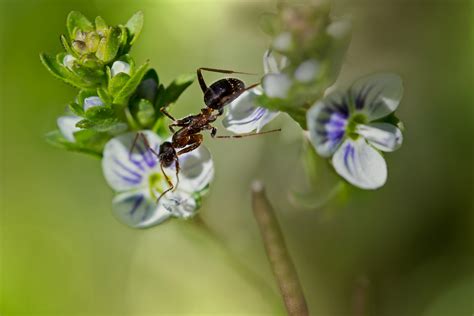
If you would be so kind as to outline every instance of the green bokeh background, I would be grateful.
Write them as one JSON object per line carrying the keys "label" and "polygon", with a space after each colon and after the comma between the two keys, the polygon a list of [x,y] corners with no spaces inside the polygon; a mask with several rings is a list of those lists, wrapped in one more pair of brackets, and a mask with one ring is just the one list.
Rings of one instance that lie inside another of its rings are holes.
{"label": "green bokeh background", "polygon": [[[279,135],[232,141],[205,140],[215,159],[216,178],[202,209],[202,217],[228,247],[228,251],[191,222],[173,221],[148,230],[132,230],[118,223],[111,214],[112,193],[102,177],[100,161],[47,146],[41,135],[55,127],[55,119],[75,95],[75,90],[54,79],[41,65],[38,56],[41,51],[54,53],[60,50],[59,34],[65,32],[65,17],[70,10],[78,10],[90,17],[100,15],[113,24],[123,23],[138,9],[145,13],[144,30],[132,53],[139,64],[149,58],[164,82],[203,66],[262,72],[261,57],[269,42],[258,26],[259,16],[266,11],[274,11],[274,1],[230,1],[216,0],[120,1],[0,0],[0,107],[1,111],[0,184],[0,315],[267,315],[284,314],[250,207],[249,185],[257,177],[265,181],[300,276],[312,315],[358,315],[353,302],[362,293],[366,298],[368,315],[432,315],[449,316],[474,314],[474,285],[473,132],[474,121],[473,58],[473,1],[391,1],[387,0],[335,1],[335,11],[353,17],[354,34],[339,81],[342,87],[362,75],[378,71],[394,71],[403,77],[406,92],[398,113],[406,125],[405,142],[400,150],[387,156],[390,177],[385,187],[372,193],[353,189],[346,203],[310,211],[289,203],[288,191],[304,182],[300,167],[301,139],[297,126],[283,114],[270,125],[284,128]],[[196,111],[203,105],[200,90],[195,83],[171,111],[179,117]]]}

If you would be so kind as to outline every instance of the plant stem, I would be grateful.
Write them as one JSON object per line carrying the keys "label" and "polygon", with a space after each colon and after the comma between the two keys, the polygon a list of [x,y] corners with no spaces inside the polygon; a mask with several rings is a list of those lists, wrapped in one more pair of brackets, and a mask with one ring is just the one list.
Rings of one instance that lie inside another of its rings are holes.
{"label": "plant stem", "polygon": [[307,316],[309,313],[305,298],[293,263],[287,250],[281,230],[273,209],[265,194],[263,184],[257,180],[252,186],[252,202],[254,215],[259,226],[264,246],[274,274],[279,286],[287,311],[289,316]]}

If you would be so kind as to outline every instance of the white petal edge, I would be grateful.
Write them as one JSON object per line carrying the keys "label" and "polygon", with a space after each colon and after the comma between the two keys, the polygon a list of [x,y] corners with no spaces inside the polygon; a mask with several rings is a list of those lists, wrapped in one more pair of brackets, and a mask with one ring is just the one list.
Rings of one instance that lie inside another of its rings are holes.
{"label": "white petal edge", "polygon": [[249,133],[255,130],[259,127],[259,119],[260,121],[259,112],[261,111],[259,106],[256,102],[256,97],[262,93],[260,88],[255,88],[245,92],[229,104],[227,112],[222,122],[223,126],[228,130],[234,133],[240,134],[245,133]]}
{"label": "white petal edge", "polygon": [[391,152],[396,150],[402,145],[403,139],[402,133],[400,129],[393,125],[388,123],[369,123],[371,124],[363,125],[361,124],[356,127],[356,132],[360,135],[364,137],[369,143],[378,149],[387,152]]}
{"label": "white petal edge", "polygon": [[120,73],[124,73],[128,75],[130,75],[130,68],[131,68],[129,64],[125,62],[121,61],[116,61],[112,64],[111,71],[111,76],[113,77]]}
{"label": "white petal edge", "polygon": [[60,131],[64,138],[71,142],[75,142],[75,140],[74,133],[82,129],[76,126],[77,123],[82,120],[82,118],[78,116],[62,116],[57,119],[57,124]]}
{"label": "white petal edge", "polygon": [[177,191],[184,191],[189,193],[198,192],[207,187],[214,177],[214,164],[209,150],[202,144],[200,147],[188,153],[179,156],[179,163],[181,169],[179,175],[180,181]]}
{"label": "white petal edge", "polygon": [[355,141],[349,139],[344,142],[335,153],[332,159],[333,165],[337,173],[353,185],[362,189],[376,189],[382,187],[385,183],[387,179],[387,168],[385,160],[377,150],[368,144],[364,138],[361,137]]}
{"label": "white petal edge", "polygon": [[278,64],[272,50],[267,50],[264,55],[263,60],[264,73],[266,74],[271,73],[279,73],[280,71]]}
{"label": "white petal edge", "polygon": [[172,216],[172,213],[165,208],[157,205],[155,200],[151,197],[149,192],[145,189],[132,191],[121,193],[114,197],[113,202],[113,215],[122,223],[133,228],[146,228],[161,223]]}
{"label": "white petal edge", "polygon": [[72,70],[72,68],[76,59],[75,57],[69,54],[65,56],[64,55],[63,61],[63,65],[66,67],[70,70]]}
{"label": "white petal edge", "polygon": [[271,98],[280,98],[284,99],[287,97],[290,87],[291,89],[292,82],[288,75],[280,73],[281,74],[269,74],[264,76],[262,81],[262,85],[266,95]]}
{"label": "white petal edge", "polygon": [[299,65],[295,71],[294,75],[295,79],[301,82],[306,83],[310,82],[316,79],[320,71],[320,65],[318,61],[314,59],[310,59],[303,62]]}
{"label": "white petal edge", "polygon": [[[149,151],[145,152],[143,144],[141,140],[137,141],[137,145],[130,156],[130,151],[136,133],[126,133],[113,138],[105,145],[103,154],[102,165],[103,173],[107,183],[114,190],[118,192],[126,191],[148,186],[148,177],[150,173],[161,173],[159,166],[158,158],[150,153]],[[147,139],[151,147],[157,150],[162,141],[160,137],[153,132],[144,130],[146,131],[141,131]]]}
{"label": "white petal edge", "polygon": [[395,111],[399,105],[400,102],[403,95],[403,87],[401,78],[398,75],[390,73],[380,73],[361,78],[354,83],[350,89],[352,97],[355,98],[359,95],[363,95],[366,94],[366,96],[363,108],[359,110],[367,114],[370,121],[384,117]]}

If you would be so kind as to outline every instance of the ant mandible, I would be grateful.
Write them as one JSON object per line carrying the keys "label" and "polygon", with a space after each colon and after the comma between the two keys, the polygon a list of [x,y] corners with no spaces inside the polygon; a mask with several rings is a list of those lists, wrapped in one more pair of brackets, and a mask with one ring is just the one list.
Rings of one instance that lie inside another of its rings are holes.
{"label": "ant mandible", "polygon": [[[264,132],[239,135],[225,136],[217,136],[217,128],[211,125],[220,116],[224,113],[224,107],[241,95],[242,93],[259,85],[258,83],[245,87],[244,82],[236,78],[223,78],[213,83],[208,87],[203,79],[202,71],[206,71],[229,74],[250,74],[248,73],[219,69],[201,67],[197,69],[197,76],[204,98],[205,107],[201,109],[201,113],[185,117],[181,119],[175,119],[172,115],[168,113],[165,106],[159,110],[174,122],[168,126],[173,135],[171,141],[167,141],[161,144],[157,153],[150,145],[144,134],[140,133],[136,135],[129,153],[131,153],[139,137],[142,138],[145,145],[159,160],[161,170],[169,186],[158,198],[157,202],[168,192],[177,188],[179,182],[179,178],[178,174],[180,169],[178,157],[183,154],[193,151],[200,146],[203,140],[202,132],[209,129],[211,137],[216,138],[239,138],[264,134],[280,131],[282,129],[277,129]],[[175,164],[177,182],[175,186],[171,181],[163,169],[171,166]]]}

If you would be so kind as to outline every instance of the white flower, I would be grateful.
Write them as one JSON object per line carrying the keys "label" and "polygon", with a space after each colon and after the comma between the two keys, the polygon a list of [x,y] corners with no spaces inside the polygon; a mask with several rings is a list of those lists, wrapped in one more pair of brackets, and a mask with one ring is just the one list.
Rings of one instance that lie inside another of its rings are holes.
{"label": "white flower", "polygon": [[[230,131],[239,134],[251,132],[255,130],[258,132],[267,124],[276,117],[280,113],[277,111],[272,111],[260,106],[257,102],[257,97],[263,93],[262,87],[256,87],[245,92],[229,104],[227,113],[223,121],[224,127]],[[271,97],[274,95],[282,95],[282,91],[286,94],[289,88],[288,83],[287,75],[279,72],[285,67],[287,62],[286,58],[282,59],[279,65],[271,51],[268,51],[264,54],[263,63],[265,75],[263,82],[264,88],[267,87],[266,94]]]}
{"label": "white flower", "polygon": [[313,81],[318,76],[320,69],[320,65],[318,61],[314,59],[308,59],[300,64],[295,71],[294,75],[295,79],[301,82],[306,83]]}
{"label": "white flower", "polygon": [[[113,200],[113,213],[122,223],[135,228],[145,228],[161,223],[170,217],[188,218],[194,215],[199,207],[200,198],[211,181],[214,174],[214,166],[209,152],[204,146],[178,157],[181,170],[179,174],[179,184],[175,191],[170,191],[161,198],[157,204],[157,200],[161,193],[169,188],[164,176],[160,169],[160,163],[158,159],[149,149],[147,150],[140,138],[136,145],[134,150],[130,155],[130,151],[136,133],[126,133],[112,139],[105,145],[102,163],[103,172],[107,182],[117,194]],[[152,131],[142,131],[152,148],[158,153],[160,144],[164,141]],[[164,169],[173,184],[177,183],[174,165]]]}
{"label": "white flower", "polygon": [[387,167],[384,159],[379,150],[389,152],[398,149],[402,143],[402,133],[394,124],[378,121],[395,111],[399,104],[403,93],[402,80],[395,74],[377,74],[360,79],[345,93],[333,92],[322,101],[316,103],[307,113],[307,121],[310,134],[310,139],[318,153],[324,157],[332,157],[332,163],[337,173],[353,185],[365,189],[375,189],[384,185],[387,178]]}
{"label": "white flower", "polygon": [[113,77],[120,73],[124,73],[128,75],[130,74],[130,66],[128,63],[121,61],[116,61],[112,64],[111,71],[111,76]]}

